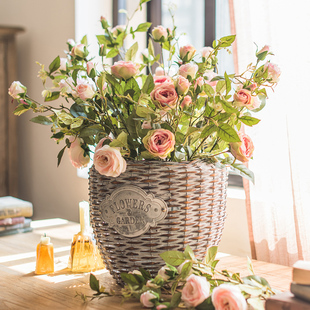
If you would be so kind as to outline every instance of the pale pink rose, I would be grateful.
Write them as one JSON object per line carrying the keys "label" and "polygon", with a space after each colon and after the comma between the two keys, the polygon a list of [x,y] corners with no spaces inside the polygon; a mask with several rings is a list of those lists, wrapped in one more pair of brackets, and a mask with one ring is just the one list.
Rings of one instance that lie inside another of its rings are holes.
{"label": "pale pink rose", "polygon": [[140,301],[144,307],[149,308],[150,308],[154,307],[154,303],[150,300],[155,299],[158,297],[150,291],[147,291],[142,294],[141,293],[140,300]]}
{"label": "pale pink rose", "polygon": [[214,71],[210,70],[208,71],[204,74],[205,78],[206,76],[208,80],[207,79],[206,84],[209,84],[215,91],[216,87],[218,81],[211,81],[213,78],[217,76],[217,75]]}
{"label": "pale pink rose", "polygon": [[[188,262],[189,262],[189,260],[185,260],[182,264],[177,267],[177,270],[179,274],[181,274],[183,266]],[[192,273],[193,275],[193,270],[191,269],[188,275],[188,278]]]}
{"label": "pale pink rose", "polygon": [[118,78],[126,80],[134,76],[139,73],[140,65],[131,61],[118,61],[112,66],[111,67],[111,73]]}
{"label": "pale pink rose", "polygon": [[179,75],[181,75],[186,78],[189,76],[193,79],[194,79],[196,74],[198,70],[198,66],[196,64],[186,63],[188,64],[181,65],[179,69]]}
{"label": "pale pink rose", "polygon": [[[184,61],[185,61],[185,57],[187,62],[188,61],[189,61],[194,57],[196,50],[192,45],[184,45],[186,46],[182,46],[179,51],[180,58]],[[186,56],[186,54],[187,55],[187,59]]]}
{"label": "pale pink rose", "polygon": [[201,87],[203,86],[205,81],[203,77],[198,77],[196,80],[194,87],[195,91],[199,85],[200,88]]}
{"label": "pale pink rose", "polygon": [[247,304],[245,299],[242,294],[240,289],[237,286],[228,284],[221,284],[221,285],[215,288],[212,293],[211,299],[214,306],[216,310],[246,310],[247,308]]}
{"label": "pale pink rose", "polygon": [[135,270],[127,272],[130,274],[143,276],[142,275],[142,273],[138,270]]}
{"label": "pale pink rose", "polygon": [[188,95],[186,96],[185,96],[180,106],[181,106],[182,109],[186,108],[184,107],[189,107],[192,103],[192,98]]}
{"label": "pale pink rose", "polygon": [[83,100],[90,99],[94,96],[95,92],[92,85],[88,83],[85,81],[81,81],[81,82],[77,84],[76,89],[77,95]]}
{"label": "pale pink rose", "polygon": [[209,47],[203,47],[201,51],[202,58],[203,57],[206,59],[212,54],[214,50],[213,48],[208,46]]}
{"label": "pale pink rose", "polygon": [[270,46],[269,45],[265,45],[261,50],[256,53],[259,54],[260,54],[264,52],[270,52]]}
{"label": "pale pink rose", "polygon": [[165,281],[168,281],[170,277],[170,276],[166,274],[166,270],[170,270],[168,267],[164,266],[158,271],[158,275]]}
{"label": "pale pink rose", "polygon": [[95,69],[95,66],[93,62],[92,61],[88,61],[86,65],[87,67],[87,75],[90,75],[92,69]]}
{"label": "pale pink rose", "polygon": [[254,84],[251,84],[248,86],[251,91],[253,91],[257,88],[257,84],[256,83],[252,83]]}
{"label": "pale pink rose", "polygon": [[77,96],[77,94],[75,90],[75,88],[73,84],[74,81],[73,81],[72,77],[70,77],[65,80],[63,78],[59,83],[59,87],[62,93],[74,93],[74,96]]}
{"label": "pale pink rose", "polygon": [[141,126],[142,129],[152,129],[152,126],[151,121],[144,121]]}
{"label": "pale pink rose", "polygon": [[114,140],[109,137],[104,137],[106,138],[102,138],[98,143],[95,148],[95,152],[103,146],[103,142],[107,140],[113,141],[111,140]]}
{"label": "pale pink rose", "polygon": [[162,26],[156,26],[152,31],[152,35],[155,42],[163,41],[167,40],[168,34],[167,29]]}
{"label": "pale pink rose", "polygon": [[187,281],[182,291],[182,295],[181,299],[183,300],[186,307],[195,307],[202,303],[203,301],[209,297],[210,293],[210,284],[205,277],[199,276],[192,274],[187,279]]}
{"label": "pale pink rose", "polygon": [[126,162],[124,158],[122,156],[120,152],[119,148],[111,147],[109,145],[105,145],[100,148],[97,148],[97,149],[94,154],[94,158],[93,160],[95,168],[101,175],[109,176],[114,177],[118,177],[122,172],[123,174],[126,170]]}
{"label": "pale pink rose", "polygon": [[254,109],[258,107],[257,104],[258,104],[257,99],[256,101],[253,95],[252,97],[251,91],[246,89],[241,88],[242,86],[241,87],[240,85],[234,94],[234,105],[238,107],[245,107],[250,110]]}
{"label": "pale pink rose", "polygon": [[111,33],[112,33],[114,37],[117,37],[119,34],[124,32],[126,28],[126,25],[119,25],[115,26],[115,27],[111,29]]}
{"label": "pale pink rose", "polygon": [[272,83],[278,83],[280,78],[281,72],[280,68],[275,64],[268,62],[264,65],[265,70],[268,70],[268,79],[270,79]]}
{"label": "pale pink rose", "polygon": [[178,95],[175,89],[174,84],[164,82],[166,83],[161,83],[155,84],[155,86],[153,90],[150,95],[152,100],[157,107],[162,110],[167,111],[175,108],[178,101]]}
{"label": "pale pink rose", "polygon": [[254,145],[250,137],[242,132],[238,132],[239,140],[240,138],[241,142],[231,142],[230,145],[230,150],[233,156],[238,160],[242,162],[248,162],[250,158],[251,158],[254,151]]}
{"label": "pale pink rose", "polygon": [[147,134],[143,139],[142,141],[146,149],[153,155],[158,157],[162,159],[165,159],[174,149],[175,142],[175,138],[174,134],[170,131],[165,129],[158,129],[154,130],[150,130]]}
{"label": "pale pink rose", "polygon": [[172,78],[166,75],[160,75],[162,76],[156,75],[154,77],[154,83],[157,84],[168,83],[173,84],[173,82]]}
{"label": "pale pink rose", "polygon": [[85,151],[84,150],[81,146],[81,143],[83,143],[83,140],[77,137],[70,136],[69,139],[69,140],[71,143],[70,148],[68,148],[68,154],[72,164],[75,168],[79,168],[86,167],[90,160],[90,158],[88,155],[84,156]]}
{"label": "pale pink rose", "polygon": [[75,41],[72,39],[68,39],[67,42],[69,45],[74,46],[76,45]]}
{"label": "pale pink rose", "polygon": [[60,66],[58,70],[61,70],[66,71],[67,69],[67,65],[68,61],[67,58],[60,58]]}
{"label": "pale pink rose", "polygon": [[159,286],[151,281],[152,280],[148,280],[146,284],[147,287],[154,289],[159,288]]}
{"label": "pale pink rose", "polygon": [[84,51],[84,49],[87,47],[83,44],[77,44],[79,45],[75,45],[72,49],[70,54],[72,55],[70,56],[78,56],[82,58],[83,58],[85,54]]}
{"label": "pale pink rose", "polygon": [[162,304],[163,305],[158,305],[156,308],[156,310],[167,309],[167,306]]}
{"label": "pale pink rose", "polygon": [[18,94],[22,94],[26,93],[27,89],[25,86],[18,81],[14,81],[11,85],[9,89],[8,88],[8,93],[12,98],[16,99],[20,99],[20,95]]}
{"label": "pale pink rose", "polygon": [[161,67],[157,67],[155,70],[155,76],[161,76],[165,75],[165,70]]}
{"label": "pale pink rose", "polygon": [[186,78],[180,75],[178,75],[176,81],[176,85],[177,91],[179,95],[185,95],[188,91],[191,84]]}

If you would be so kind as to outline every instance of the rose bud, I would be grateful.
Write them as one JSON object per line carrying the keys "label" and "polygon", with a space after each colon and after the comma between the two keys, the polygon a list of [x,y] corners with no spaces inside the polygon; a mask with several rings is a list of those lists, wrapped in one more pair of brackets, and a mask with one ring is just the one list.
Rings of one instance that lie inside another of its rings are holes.
{"label": "rose bud", "polygon": [[161,67],[157,67],[155,70],[155,76],[160,76],[165,75],[165,70]]}
{"label": "rose bud", "polygon": [[214,49],[211,47],[203,47],[201,51],[201,53],[202,57],[206,59],[210,57],[209,56],[213,53]]}
{"label": "rose bud", "polygon": [[196,74],[198,70],[198,66],[196,64],[186,63],[188,64],[181,65],[179,69],[179,75],[181,75],[186,78],[189,76],[193,79],[194,79]]}
{"label": "rose bud", "polygon": [[164,159],[174,150],[175,140],[174,134],[170,131],[165,129],[158,129],[154,130],[150,130],[147,134],[142,140],[143,143],[146,149],[153,155],[162,159]]}
{"label": "rose bud", "polygon": [[269,45],[265,45],[261,50],[256,53],[259,54],[260,54],[264,52],[270,52],[270,46]]}
{"label": "rose bud", "polygon": [[171,270],[167,267],[166,266],[162,267],[158,272],[158,274],[164,281],[168,281],[170,278],[170,277],[166,272],[167,269],[168,271]]}
{"label": "rose bud", "polygon": [[199,85],[200,89],[204,84],[205,81],[203,77],[198,77],[196,80],[194,87],[195,91]]}
{"label": "rose bud", "polygon": [[117,61],[111,68],[111,73],[118,78],[121,79],[127,80],[132,77],[138,74],[140,69],[140,65],[135,63],[131,61]]}
{"label": "rose bud", "polygon": [[155,292],[151,291],[147,291],[140,295],[140,301],[144,307],[149,308],[153,308],[155,304],[150,300],[157,299],[158,301],[158,296]]}
{"label": "rose bud", "polygon": [[71,51],[71,56],[77,56],[81,58],[82,58],[86,57],[88,53],[85,51],[86,47],[84,44],[79,44],[75,46],[74,46]]}
{"label": "rose bud", "polygon": [[268,70],[268,78],[266,79],[270,80],[271,83],[278,83],[280,78],[281,72],[280,68],[275,64],[268,62],[264,65],[264,69],[267,70]]}
{"label": "rose bud", "polygon": [[92,69],[95,69],[94,63],[90,61],[88,61],[86,65],[87,65],[87,75],[89,76],[91,73]]}
{"label": "rose bud", "polygon": [[179,51],[179,55],[183,62],[187,62],[191,60],[194,57],[196,50],[192,45],[185,45],[187,46],[182,46]]}
{"label": "rose bud", "polygon": [[162,26],[156,26],[152,31],[152,35],[155,42],[165,42],[167,40],[168,34],[167,29]]}
{"label": "rose bud", "polygon": [[182,291],[182,295],[181,299],[183,300],[186,307],[195,307],[201,304],[204,300],[208,298],[210,294],[210,284],[205,277],[192,274],[187,279],[187,281]]}
{"label": "rose bud", "polygon": [[180,106],[181,106],[182,110],[183,109],[190,106],[192,103],[192,98],[188,95],[186,96],[185,96]]}
{"label": "rose bud", "polygon": [[176,85],[177,91],[179,95],[185,95],[188,91],[191,84],[186,78],[181,75],[178,75],[176,81]]}
{"label": "rose bud", "polygon": [[221,284],[213,290],[211,297],[213,305],[214,305],[215,309],[220,310],[228,309],[233,310],[244,310],[248,309],[246,301],[241,291],[237,286],[229,284]]}
{"label": "rose bud", "polygon": [[15,99],[19,99],[21,98],[19,94],[25,94],[27,90],[27,88],[18,81],[14,81],[11,85],[8,91],[8,93],[11,97]]}
{"label": "rose bud", "polygon": [[238,160],[242,162],[248,162],[249,160],[252,156],[254,150],[254,146],[252,141],[250,137],[242,132],[238,132],[239,139],[242,141],[238,142],[231,142],[230,145],[230,151],[234,157]]}
{"label": "rose bud", "polygon": [[155,86],[157,84],[168,83],[173,84],[173,81],[171,77],[165,75],[157,76],[155,74],[154,79]]}
{"label": "rose bud", "polygon": [[125,172],[126,170],[126,162],[124,158],[122,156],[120,152],[119,148],[113,147],[108,146],[110,145],[105,145],[101,147],[100,147],[95,150],[94,157],[93,161],[95,169],[102,175],[114,177],[118,177],[120,174]]}
{"label": "rose bud", "polygon": [[69,140],[71,143],[70,148],[68,148],[68,154],[72,164],[75,168],[79,168],[86,167],[90,160],[90,158],[87,154],[85,157],[85,152],[81,145],[83,142],[83,140],[77,137],[69,136]]}
{"label": "rose bud", "polygon": [[125,32],[126,26],[127,25],[119,25],[115,26],[115,27],[111,29],[111,32],[115,38],[120,34],[124,32]]}

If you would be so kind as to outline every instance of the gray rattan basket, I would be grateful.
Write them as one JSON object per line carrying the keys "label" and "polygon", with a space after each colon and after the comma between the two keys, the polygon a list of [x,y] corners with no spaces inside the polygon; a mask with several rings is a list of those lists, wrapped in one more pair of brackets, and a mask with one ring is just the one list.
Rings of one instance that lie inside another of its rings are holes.
{"label": "gray rattan basket", "polygon": [[[117,178],[102,176],[92,167],[90,171],[89,182],[89,191],[91,211],[91,221],[99,248],[107,268],[118,283],[121,283],[120,272],[127,272],[142,267],[154,274],[165,264],[158,254],[168,250],[178,250],[183,251],[188,244],[199,259],[203,258],[209,246],[218,245],[221,238],[226,212],[227,169],[222,169],[202,161],[182,162],[136,161],[138,162],[128,162],[126,171]],[[105,221],[103,201],[107,200],[111,195],[117,197],[118,191],[129,185],[140,188],[149,195],[164,202],[166,206],[161,209],[166,212],[155,226],[148,227],[146,231],[135,237],[128,237],[117,231]]]}

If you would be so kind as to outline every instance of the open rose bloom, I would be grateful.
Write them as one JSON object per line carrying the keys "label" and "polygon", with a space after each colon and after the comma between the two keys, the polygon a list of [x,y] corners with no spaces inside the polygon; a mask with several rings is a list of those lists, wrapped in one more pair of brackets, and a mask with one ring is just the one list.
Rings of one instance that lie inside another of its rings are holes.
{"label": "open rose bloom", "polygon": [[[255,126],[259,121],[254,115],[265,106],[268,92],[274,88],[279,81],[281,72],[278,66],[271,62],[271,47],[266,45],[256,49],[256,65],[247,66],[241,76],[230,72],[218,73],[218,52],[230,49],[235,39],[234,35],[224,37],[217,40],[210,46],[203,47],[200,51],[188,42],[180,46],[178,29],[144,23],[134,26],[130,24],[131,17],[125,25],[118,25],[113,28],[103,15],[98,21],[104,30],[96,36],[98,43],[98,53],[90,55],[88,38],[84,36],[78,43],[71,39],[67,40],[67,50],[48,64],[40,65],[38,77],[42,80],[44,102],[37,102],[28,95],[27,88],[18,81],[14,81],[8,91],[17,104],[14,114],[19,115],[31,110],[36,114],[31,121],[51,127],[51,138],[61,146],[58,156],[59,163],[66,150],[74,166],[84,166],[95,147],[94,165],[98,172],[107,176],[116,177],[126,171],[126,162],[149,160],[178,162],[182,161],[207,160],[228,166],[251,179],[252,175],[241,163],[251,159],[254,147],[249,136],[238,134],[241,127],[246,133],[246,126]],[[142,47],[135,37],[144,32],[147,38],[147,46],[140,58]],[[140,1],[137,13],[147,1]],[[106,138],[103,146],[98,142]]]}

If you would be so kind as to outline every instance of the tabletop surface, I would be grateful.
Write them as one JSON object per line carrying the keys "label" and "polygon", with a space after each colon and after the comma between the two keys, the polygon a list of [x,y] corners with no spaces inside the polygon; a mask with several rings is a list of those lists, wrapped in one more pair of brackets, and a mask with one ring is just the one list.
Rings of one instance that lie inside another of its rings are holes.
{"label": "tabletop surface", "polygon": [[[33,221],[34,228],[32,232],[0,237],[0,309],[29,309],[36,310],[55,309],[59,310],[64,309],[107,309],[111,310],[122,309],[143,309],[140,303],[136,301],[127,301],[121,306],[121,297],[110,297],[84,302],[80,297],[76,297],[77,292],[92,296],[92,292],[89,286],[89,273],[72,274],[67,267],[72,238],[79,230],[79,224],[60,219]],[[283,291],[289,290],[293,270],[289,267],[257,261],[253,261],[254,273],[265,278],[273,288]],[[35,275],[36,246],[44,232],[50,237],[54,246],[55,266],[55,273],[51,275]],[[221,270],[226,269],[233,272],[240,272],[242,277],[247,275],[247,258],[228,255],[220,253],[220,261],[217,268]],[[117,290],[119,288],[106,269],[94,272],[102,285]]]}

